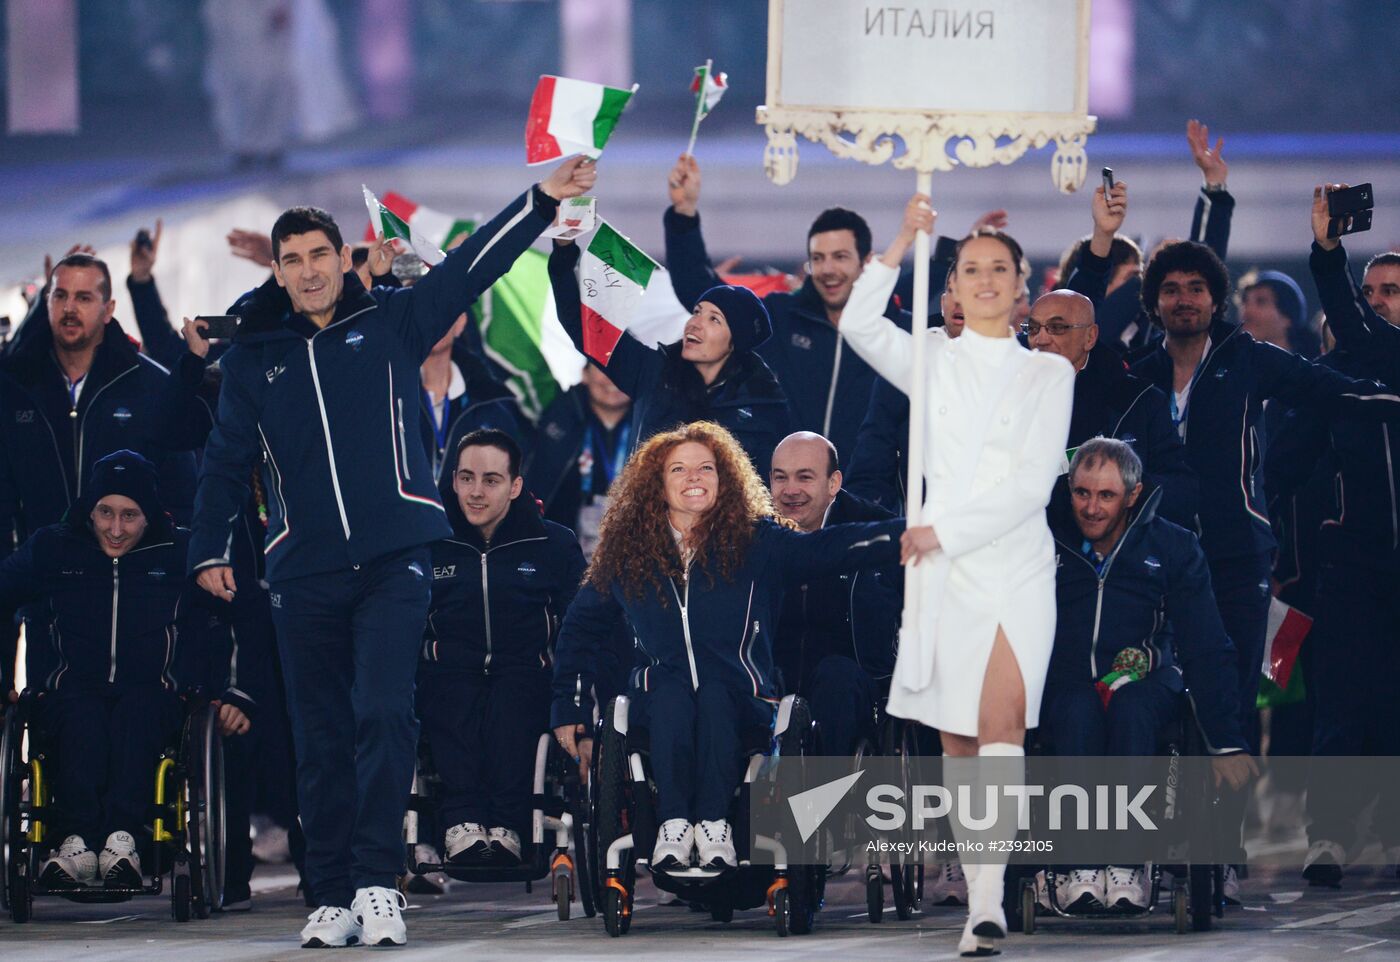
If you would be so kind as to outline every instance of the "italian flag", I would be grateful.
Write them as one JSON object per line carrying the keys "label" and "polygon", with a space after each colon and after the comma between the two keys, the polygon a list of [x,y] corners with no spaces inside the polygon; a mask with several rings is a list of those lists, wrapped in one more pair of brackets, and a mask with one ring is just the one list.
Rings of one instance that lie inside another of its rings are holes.
{"label": "italian flag", "polygon": [[696,67],[690,91],[697,95],[697,117],[706,116],[719,101],[727,89],[727,75],[722,72],[714,73],[711,62],[707,61],[705,65]]}
{"label": "italian flag", "polygon": [[1269,610],[1258,700],[1265,707],[1291,703],[1302,698],[1301,685],[1290,684],[1296,680],[1301,681],[1301,673],[1295,674],[1296,661],[1302,644],[1313,624],[1312,618],[1274,597]]}
{"label": "italian flag", "polygon": [[365,241],[373,241],[380,233],[387,239],[398,239],[408,244],[425,263],[434,266],[444,259],[444,253],[459,236],[471,233],[476,227],[475,221],[460,218],[421,206],[392,191],[379,200],[367,186],[361,186],[369,216],[369,224],[365,236]]}
{"label": "italian flag", "polygon": [[622,112],[637,89],[637,84],[628,90],[544,74],[540,78],[530,104],[525,135],[527,164],[537,165],[581,153],[594,159],[598,158],[617,124]]}
{"label": "italian flag", "polygon": [[654,272],[660,266],[603,220],[583,248],[578,269],[585,355],[605,367],[623,333],[639,315],[643,297]]}

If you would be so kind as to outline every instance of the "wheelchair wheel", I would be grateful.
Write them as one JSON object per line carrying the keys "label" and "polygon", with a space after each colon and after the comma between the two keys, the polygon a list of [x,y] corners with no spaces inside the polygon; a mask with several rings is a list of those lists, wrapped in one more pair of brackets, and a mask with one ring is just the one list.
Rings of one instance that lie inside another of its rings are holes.
{"label": "wheelchair wheel", "polygon": [[626,895],[614,887],[610,886],[604,889],[603,910],[605,929],[610,936],[619,937],[627,933],[630,928],[632,901],[630,892]]}
{"label": "wheelchair wheel", "polygon": [[218,729],[217,714],[211,709],[204,713],[201,725],[193,732],[199,740],[195,763],[191,767],[191,777],[198,780],[201,805],[195,834],[198,848],[202,900],[200,906],[204,913],[221,911],[226,873],[226,857],[227,847],[223,741]]}
{"label": "wheelchair wheel", "polygon": [[882,922],[884,907],[884,889],[882,872],[879,865],[872,865],[867,868],[866,875],[866,890],[867,912],[869,920],[872,924]]}
{"label": "wheelchair wheel", "polygon": [[1034,878],[1022,878],[1019,890],[1019,903],[1021,930],[1024,935],[1034,935],[1036,924],[1036,910],[1037,904]]}
{"label": "wheelchair wheel", "polygon": [[1189,908],[1189,900],[1187,888],[1183,885],[1178,884],[1172,890],[1172,903],[1176,934],[1185,934],[1191,930],[1191,918]]}
{"label": "wheelchair wheel", "polygon": [[20,746],[23,730],[17,706],[9,709],[3,717],[3,727],[0,731],[0,906],[7,910],[10,906],[10,873],[12,861],[23,843],[20,833],[20,803],[22,792],[22,777],[20,773]]}
{"label": "wheelchair wheel", "polygon": [[191,877],[186,874],[175,874],[172,886],[172,913],[175,921],[183,924],[191,919],[193,899]]}
{"label": "wheelchair wheel", "polygon": [[1209,931],[1212,927],[1212,917],[1215,911],[1220,889],[1219,873],[1216,866],[1208,865],[1190,865],[1189,870],[1189,880],[1188,889],[1191,926],[1194,931]]}
{"label": "wheelchair wheel", "polygon": [[774,914],[777,932],[780,937],[786,937],[791,933],[792,907],[788,888],[778,889],[774,896]]}
{"label": "wheelchair wheel", "polygon": [[32,897],[27,860],[16,856],[7,868],[8,883],[7,888],[11,918],[16,923],[24,923],[30,921],[32,914]]}
{"label": "wheelchair wheel", "polygon": [[555,873],[553,880],[553,896],[557,909],[557,916],[560,921],[568,921],[571,913],[572,889],[572,873],[566,870],[562,870]]}
{"label": "wheelchair wheel", "polygon": [[599,871],[597,852],[597,839],[591,807],[591,789],[576,778],[571,778],[565,783],[573,820],[574,866],[574,879],[584,916],[594,918],[597,912],[596,887]]}
{"label": "wheelchair wheel", "polygon": [[890,867],[893,900],[897,919],[905,921],[912,917],[917,908],[915,897],[916,890],[919,886],[916,882],[916,874],[922,871],[922,866],[911,863],[892,863]]}

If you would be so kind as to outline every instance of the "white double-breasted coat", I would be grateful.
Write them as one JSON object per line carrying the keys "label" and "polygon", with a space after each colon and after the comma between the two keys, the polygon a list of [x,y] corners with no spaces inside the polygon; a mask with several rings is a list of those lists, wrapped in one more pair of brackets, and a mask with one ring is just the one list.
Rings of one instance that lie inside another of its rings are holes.
{"label": "white double-breasted coat", "polygon": [[[917,630],[901,639],[888,705],[890,712],[954,734],[976,736],[982,684],[998,625],[1003,629],[1018,662],[1026,691],[1027,728],[1036,726],[1055,632],[1055,552],[1044,512],[1056,480],[1065,468],[1075,372],[1069,362],[1055,354],[1028,351],[1013,338],[984,337],[969,329],[953,340],[938,328],[928,333],[926,410],[923,464],[926,490],[922,523],[933,525],[942,548],[908,571],[921,595]],[[875,259],[864,269],[841,316],[840,333],[879,374],[908,395],[912,368],[912,337],[881,315],[896,282],[897,272]]]}

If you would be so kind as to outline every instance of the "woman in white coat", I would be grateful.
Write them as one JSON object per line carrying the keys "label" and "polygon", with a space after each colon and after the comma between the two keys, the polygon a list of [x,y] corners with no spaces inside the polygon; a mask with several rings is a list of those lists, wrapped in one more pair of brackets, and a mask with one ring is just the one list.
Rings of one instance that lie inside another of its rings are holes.
{"label": "woman in white coat", "polygon": [[[1059,355],[1027,351],[1013,338],[1012,319],[1023,284],[1021,248],[1010,236],[983,228],[961,241],[946,284],[967,318],[962,337],[951,339],[938,329],[929,332],[923,468],[926,488],[922,526],[905,534],[906,553],[924,559],[910,572],[920,593],[918,631],[902,639],[888,703],[890,713],[936,727],[943,736],[945,785],[955,783],[961,757],[994,756],[1003,761],[960,764],[963,777],[986,783],[989,766],[997,769],[995,783],[1024,777],[1024,731],[1036,724],[1055,631],[1055,551],[1044,513],[1054,484],[1064,467],[1074,385],[1074,368]],[[840,333],[877,372],[907,394],[912,386],[912,337],[881,315],[897,279],[900,261],[918,229],[932,233],[934,214],[925,195],[914,195],[896,241],[859,277],[841,319]],[[969,917],[959,949],[966,955],[990,954],[1007,929],[1001,903],[1005,864],[977,864],[963,855],[969,891]]]}

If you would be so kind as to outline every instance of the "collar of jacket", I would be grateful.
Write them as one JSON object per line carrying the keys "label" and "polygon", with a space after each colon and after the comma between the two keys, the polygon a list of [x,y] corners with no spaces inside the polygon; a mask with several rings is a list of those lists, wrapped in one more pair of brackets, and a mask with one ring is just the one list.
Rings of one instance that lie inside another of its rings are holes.
{"label": "collar of jacket", "polygon": [[[527,490],[522,489],[522,493],[512,501],[505,516],[498,526],[492,541],[502,545],[525,539],[543,537],[547,534],[535,497]],[[480,551],[486,551],[486,544],[478,529],[468,522],[461,508],[451,484],[451,474],[445,471],[440,487],[448,519],[454,531],[455,539],[470,545]]]}
{"label": "collar of jacket", "polygon": [[[245,343],[305,336],[299,328],[313,331],[316,327],[306,318],[293,310],[291,300],[274,275],[257,288],[240,298],[229,311],[242,317],[234,343]],[[354,314],[378,304],[365,288],[354,271],[344,274],[342,295],[337,304],[329,327]]]}
{"label": "collar of jacket", "polygon": [[[1230,323],[1222,317],[1213,320],[1208,331],[1210,342],[1209,348],[1202,360],[1202,364],[1219,352],[1227,343],[1243,332],[1242,327]],[[1167,349],[1165,336],[1156,341],[1142,362],[1151,368],[1155,381],[1165,377],[1169,385],[1173,362]]]}
{"label": "collar of jacket", "polygon": [[[3,369],[25,387],[31,389],[56,372],[61,372],[54,357],[52,330],[45,313],[42,323],[4,360]],[[97,348],[89,374],[92,380],[88,387],[105,383],[112,377],[140,362],[137,347],[126,334],[118,321],[114,318],[106,323],[102,339]]]}
{"label": "collar of jacket", "polygon": [[[747,403],[769,401],[786,403],[786,397],[777,378],[760,355],[753,351],[732,352],[715,380],[703,388],[707,401],[743,399]],[[682,343],[679,341],[659,346],[673,371],[680,369],[681,365],[689,365],[698,384],[700,377],[692,365],[681,357]]]}
{"label": "collar of jacket", "polygon": [[[73,504],[64,514],[59,530],[63,536],[107,557],[102,550],[90,518],[91,506],[81,501]],[[148,524],[139,543],[126,553],[172,542],[176,527],[168,512],[148,517]]]}

